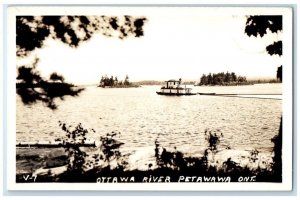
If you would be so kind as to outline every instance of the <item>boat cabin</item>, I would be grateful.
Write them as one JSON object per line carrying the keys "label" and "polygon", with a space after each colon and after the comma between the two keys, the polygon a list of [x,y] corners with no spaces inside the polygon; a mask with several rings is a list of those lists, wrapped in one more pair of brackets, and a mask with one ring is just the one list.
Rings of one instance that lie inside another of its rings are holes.
{"label": "boat cabin", "polygon": [[186,88],[186,86],[182,87],[181,84],[181,79],[177,80],[172,80],[174,79],[166,81],[165,80],[165,84],[157,94],[164,95],[193,95],[193,93],[191,93],[192,88]]}
{"label": "boat cabin", "polygon": [[178,80],[180,81],[174,80],[169,80],[164,82],[166,83],[164,87],[166,88],[164,89],[168,89],[179,88],[181,83],[181,79]]}

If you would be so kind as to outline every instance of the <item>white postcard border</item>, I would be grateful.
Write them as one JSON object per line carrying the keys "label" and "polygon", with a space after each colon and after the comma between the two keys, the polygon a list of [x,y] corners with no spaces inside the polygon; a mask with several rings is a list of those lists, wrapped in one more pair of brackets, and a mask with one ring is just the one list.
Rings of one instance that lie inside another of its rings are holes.
{"label": "white postcard border", "polygon": [[[112,183],[99,184],[95,183],[74,183],[70,184],[64,183],[15,183],[16,161],[16,134],[16,93],[15,80],[16,74],[15,65],[16,67],[15,54],[16,50],[15,43],[15,16],[28,14],[32,15],[61,14],[61,15],[84,14],[92,15],[96,13],[100,10],[105,14],[115,15],[118,14],[127,14],[144,15],[145,11],[150,12],[155,8],[149,7],[144,8],[138,7],[131,7],[127,8],[121,7],[63,7],[58,6],[48,7],[9,7],[8,14],[8,31],[7,36],[8,40],[7,53],[8,58],[7,61],[7,93],[8,99],[7,104],[8,108],[7,117],[7,136],[8,140],[7,147],[7,154],[8,162],[6,168],[8,173],[7,177],[8,185],[8,190],[96,190],[107,191],[114,190],[123,191],[127,190],[140,191],[233,191],[290,191],[292,188],[292,131],[293,124],[292,107],[292,86],[293,88],[292,75],[292,13],[291,8],[259,8],[251,12],[251,14],[283,14],[283,36],[284,40],[283,51],[284,66],[283,75],[283,132],[285,133],[283,137],[283,147],[282,151],[283,163],[283,182],[281,183],[195,183]],[[249,14],[250,8],[246,7],[242,9],[234,8],[220,8],[219,9],[225,9],[224,13]],[[181,9],[203,9],[198,7],[186,8],[178,7]],[[215,9],[205,7],[204,10]],[[162,7],[161,9],[174,9]]]}

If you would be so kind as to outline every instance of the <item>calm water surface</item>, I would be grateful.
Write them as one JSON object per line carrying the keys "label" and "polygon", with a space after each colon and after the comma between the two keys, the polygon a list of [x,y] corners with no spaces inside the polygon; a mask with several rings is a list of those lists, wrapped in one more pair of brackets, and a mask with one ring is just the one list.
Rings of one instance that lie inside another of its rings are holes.
{"label": "calm water surface", "polygon": [[[138,88],[98,88],[94,86],[89,86],[76,98],[68,97],[63,101],[57,101],[58,109],[53,111],[41,104],[37,104],[30,106],[25,106],[17,95],[17,142],[30,141],[52,141],[65,135],[58,126],[58,120],[74,126],[81,122],[85,128],[93,128],[97,133],[91,133],[88,137],[96,140],[108,133],[115,131],[121,133],[118,139],[125,143],[123,151],[132,152],[139,148],[153,148],[156,138],[163,146],[172,148],[176,147],[181,151],[192,154],[201,152],[206,145],[204,130],[209,129],[213,130],[220,129],[224,136],[220,144],[221,148],[247,149],[256,148],[262,151],[270,151],[273,146],[270,139],[278,133],[282,107],[281,95],[260,97],[269,97],[265,99],[257,98],[249,98],[229,97],[194,95],[196,96],[182,96],[178,97],[157,95],[155,91],[159,90],[160,86],[146,86]],[[281,94],[281,84],[259,84],[250,86],[210,87],[194,87],[192,92],[205,92],[250,94]]]}

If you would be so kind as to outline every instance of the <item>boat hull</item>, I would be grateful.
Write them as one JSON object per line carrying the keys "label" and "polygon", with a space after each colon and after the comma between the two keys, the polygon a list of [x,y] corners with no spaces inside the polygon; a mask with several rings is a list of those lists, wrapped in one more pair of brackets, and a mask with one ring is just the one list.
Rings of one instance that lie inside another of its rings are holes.
{"label": "boat hull", "polygon": [[172,96],[185,96],[196,95],[196,93],[173,93],[159,92],[155,92],[159,95],[163,95]]}

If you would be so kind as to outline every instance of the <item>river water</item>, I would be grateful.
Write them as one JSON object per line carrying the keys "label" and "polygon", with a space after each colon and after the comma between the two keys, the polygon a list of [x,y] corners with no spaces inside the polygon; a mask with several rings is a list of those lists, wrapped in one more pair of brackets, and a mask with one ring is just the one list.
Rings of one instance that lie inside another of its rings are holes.
{"label": "river water", "polygon": [[[86,135],[89,139],[97,140],[102,136],[113,131],[122,133],[116,139],[125,143],[122,150],[132,153],[142,148],[153,148],[156,138],[163,147],[176,148],[186,153],[196,154],[202,151],[207,145],[204,133],[205,129],[220,130],[223,134],[220,144],[220,148],[226,148],[246,150],[255,148],[261,151],[271,152],[273,145],[271,140],[278,132],[282,109],[281,95],[270,95],[252,96],[246,95],[246,97],[261,97],[259,98],[249,98],[214,96],[197,95],[191,96],[167,96],[157,95],[155,91],[159,90],[160,86],[145,86],[138,88],[99,88],[95,86],[89,86],[77,97],[66,97],[64,101],[57,100],[58,109],[53,111],[40,103],[29,106],[23,104],[17,95],[16,138],[18,142],[52,141],[55,139],[64,137],[65,133],[61,131],[58,121],[74,126],[81,122],[84,128],[92,128],[97,132]],[[211,92],[231,94],[282,94],[282,84],[258,84],[249,86],[197,87],[193,87],[193,92]]]}

